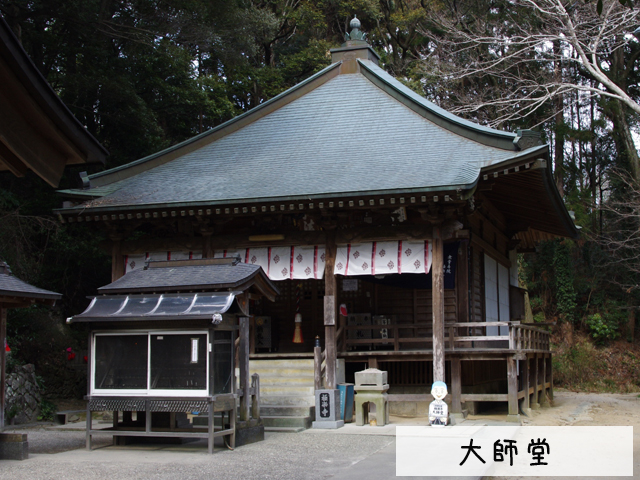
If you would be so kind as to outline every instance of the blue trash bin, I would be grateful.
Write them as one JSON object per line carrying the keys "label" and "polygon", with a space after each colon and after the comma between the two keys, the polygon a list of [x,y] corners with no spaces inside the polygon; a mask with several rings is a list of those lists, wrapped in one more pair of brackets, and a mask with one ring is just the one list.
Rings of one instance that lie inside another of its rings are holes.
{"label": "blue trash bin", "polygon": [[352,422],[353,413],[354,395],[354,384],[338,384],[339,393],[340,397],[340,411],[341,419],[346,423]]}

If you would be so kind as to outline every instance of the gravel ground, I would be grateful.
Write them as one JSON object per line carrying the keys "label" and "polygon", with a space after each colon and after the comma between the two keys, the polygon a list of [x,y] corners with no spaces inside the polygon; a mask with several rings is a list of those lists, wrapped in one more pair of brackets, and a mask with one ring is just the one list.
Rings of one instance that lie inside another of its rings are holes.
{"label": "gravel ground", "polygon": [[28,434],[30,457],[28,461],[3,461],[0,467],[0,479],[59,479],[68,478],[124,480],[157,478],[186,480],[193,479],[325,479],[347,473],[347,469],[386,447],[390,447],[396,440],[392,436],[300,434],[284,433],[267,433],[265,441],[240,447],[233,451],[218,447],[211,456],[206,453],[206,444],[202,442],[171,446],[159,445],[113,447],[103,448],[111,443],[111,436],[96,436],[94,444],[97,448],[90,452],[84,450],[84,433],[73,431],[50,431],[40,427],[15,431]]}
{"label": "gravel ground", "polygon": [[[85,448],[85,433],[81,431],[72,431],[50,430],[46,429],[51,426],[47,424],[25,428],[11,430],[5,428],[4,433],[28,433],[29,451],[30,455],[37,454],[54,454],[82,448]],[[110,435],[99,435],[94,437],[94,447],[103,447],[111,444],[112,440]]]}

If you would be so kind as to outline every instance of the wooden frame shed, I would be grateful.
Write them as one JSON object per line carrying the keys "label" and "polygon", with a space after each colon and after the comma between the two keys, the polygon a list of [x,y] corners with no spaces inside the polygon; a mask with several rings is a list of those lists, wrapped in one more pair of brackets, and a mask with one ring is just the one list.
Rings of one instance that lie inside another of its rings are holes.
{"label": "wooden frame shed", "polygon": [[[438,379],[450,384],[451,413],[461,414],[463,403],[493,401],[508,402],[509,414],[516,419],[520,401],[525,409],[543,402],[551,391],[551,355],[547,331],[524,323],[524,293],[517,280],[517,252],[532,251],[539,241],[559,237],[577,237],[576,229],[553,183],[548,148],[534,131],[506,132],[484,127],[452,115],[413,92],[378,66],[378,56],[364,40],[352,40],[332,52],[332,64],[288,91],[214,129],[154,155],[90,177],[89,189],[62,191],[78,205],[57,211],[65,222],[80,222],[109,230],[112,241],[113,280],[128,275],[148,259],[240,257],[244,263],[260,265],[269,278],[279,281],[280,292],[273,304],[253,301],[252,360],[312,359],[314,336],[319,336],[325,348],[316,365],[324,385],[332,389],[343,376],[367,365],[389,370],[391,400],[427,400],[430,383]],[[302,342],[293,341],[296,314],[300,314]],[[339,315],[340,304],[346,305],[347,315]]]}

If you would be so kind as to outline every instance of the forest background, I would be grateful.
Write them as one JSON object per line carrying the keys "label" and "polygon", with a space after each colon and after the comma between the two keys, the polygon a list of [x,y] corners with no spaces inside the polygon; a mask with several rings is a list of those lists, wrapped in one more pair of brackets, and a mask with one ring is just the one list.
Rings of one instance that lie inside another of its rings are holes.
{"label": "forest background", "polygon": [[[553,329],[555,382],[568,388],[640,392],[640,346],[635,336],[640,293],[640,163],[636,143],[640,113],[639,62],[640,42],[633,33],[640,25],[640,11],[627,0],[181,0],[0,0],[0,13],[22,43],[33,62],[84,126],[109,150],[108,169],[141,158],[214,127],[295,85],[330,63],[329,49],[342,44],[350,20],[356,13],[384,68],[411,88],[450,111],[474,121],[502,129],[535,128],[552,147],[555,184],[582,230],[579,241],[561,240],[543,243],[535,254],[520,255],[521,280],[529,290],[534,321],[558,322]],[[10,311],[8,324],[9,364],[34,363],[49,397],[81,397],[86,387],[82,368],[69,368],[69,351],[81,353],[86,347],[86,330],[66,327],[64,319],[83,310],[96,288],[110,282],[110,257],[102,247],[106,238],[75,225],[60,224],[51,213],[63,200],[34,174],[21,178],[0,174],[0,258],[9,263],[15,275],[27,282],[65,295],[54,309],[37,307]],[[59,188],[77,187],[80,169],[68,168]]]}

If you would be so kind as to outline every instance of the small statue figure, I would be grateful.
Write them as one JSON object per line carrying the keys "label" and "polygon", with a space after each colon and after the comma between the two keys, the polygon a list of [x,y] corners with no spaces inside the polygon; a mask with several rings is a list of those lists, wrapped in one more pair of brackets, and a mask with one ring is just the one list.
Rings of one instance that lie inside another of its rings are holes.
{"label": "small statue figure", "polygon": [[444,400],[447,394],[447,387],[445,383],[441,381],[437,381],[432,384],[431,394],[433,395],[434,399],[430,404],[428,414],[430,425],[434,427],[444,427],[448,422],[448,407]]}

